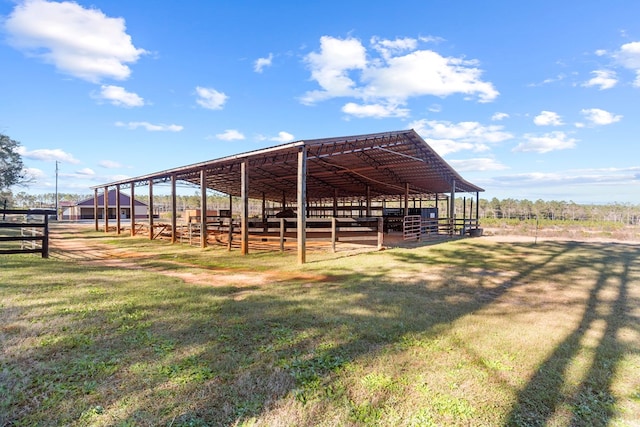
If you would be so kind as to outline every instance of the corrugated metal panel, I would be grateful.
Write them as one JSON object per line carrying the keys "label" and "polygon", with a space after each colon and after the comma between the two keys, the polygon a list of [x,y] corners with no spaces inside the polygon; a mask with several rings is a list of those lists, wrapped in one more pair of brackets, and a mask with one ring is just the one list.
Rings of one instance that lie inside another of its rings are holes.
{"label": "corrugated metal panel", "polygon": [[337,191],[339,198],[351,199],[364,197],[368,185],[372,199],[391,199],[403,194],[407,183],[412,196],[428,196],[435,193],[449,193],[455,180],[456,191],[476,192],[485,190],[466,181],[450,166],[413,130],[381,133],[300,141],[190,165],[93,187],[144,185],[150,180],[157,182],[167,182],[174,173],[178,179],[200,186],[200,172],[204,167],[207,177],[207,188],[236,196],[240,196],[240,170],[242,162],[249,162],[249,194],[251,198],[281,201],[283,197],[290,201],[295,200],[297,176],[297,154],[300,149],[307,149],[307,194],[309,200],[331,199]]}

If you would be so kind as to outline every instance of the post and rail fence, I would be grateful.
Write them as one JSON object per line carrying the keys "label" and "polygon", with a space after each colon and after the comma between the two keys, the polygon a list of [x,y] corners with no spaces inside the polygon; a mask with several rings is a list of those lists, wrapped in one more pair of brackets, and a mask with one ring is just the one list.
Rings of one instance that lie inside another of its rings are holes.
{"label": "post and rail fence", "polygon": [[[0,209],[0,244],[7,242],[21,242],[20,248],[14,247],[6,248],[0,247],[0,254],[40,253],[44,259],[49,257],[49,216],[55,216],[57,211],[48,209]],[[3,231],[5,229],[9,231],[5,234]],[[37,221],[41,216],[42,220]]]}

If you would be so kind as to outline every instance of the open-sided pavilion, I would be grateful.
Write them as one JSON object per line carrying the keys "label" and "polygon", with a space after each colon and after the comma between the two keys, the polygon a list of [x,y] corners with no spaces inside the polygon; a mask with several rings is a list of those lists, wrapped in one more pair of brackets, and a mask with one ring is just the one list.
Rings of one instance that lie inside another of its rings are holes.
{"label": "open-sided pavilion", "polygon": [[[455,233],[455,194],[461,192],[476,194],[475,227],[477,227],[479,194],[483,189],[465,180],[430,147],[413,129],[351,136],[303,140],[184,166],[92,187],[97,197],[100,188],[107,194],[110,188],[115,187],[117,193],[126,188],[130,188],[130,200],[134,200],[135,190],[141,186],[147,186],[149,195],[149,213],[153,212],[153,187],[160,183],[171,183],[171,241],[175,243],[177,226],[176,188],[177,182],[186,182],[199,186],[201,194],[200,212],[207,213],[207,189],[240,198],[240,246],[242,254],[248,254],[250,221],[249,214],[249,199],[261,200],[263,209],[262,220],[267,221],[265,206],[266,201],[281,205],[282,211],[294,212],[295,216],[298,262],[305,263],[306,253],[307,220],[322,211],[321,216],[338,217],[342,211],[351,214],[353,203],[370,219],[383,216],[385,203],[394,202],[405,216],[409,214],[410,200],[437,201],[443,196],[450,201],[447,205],[447,229],[450,234]],[[198,221],[202,236],[207,236],[207,214],[201,214]],[[154,217],[149,214],[149,237],[154,237]],[[116,228],[119,234],[121,228],[118,215]],[[207,244],[207,238],[199,240],[204,248]],[[469,219],[474,216],[472,200]],[[132,224],[130,233],[135,234],[136,226]],[[110,230],[107,222],[104,230]]]}

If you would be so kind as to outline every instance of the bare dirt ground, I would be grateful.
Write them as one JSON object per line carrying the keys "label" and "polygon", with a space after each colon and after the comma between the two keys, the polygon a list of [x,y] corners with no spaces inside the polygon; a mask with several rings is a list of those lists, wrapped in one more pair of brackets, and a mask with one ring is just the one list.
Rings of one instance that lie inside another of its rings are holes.
{"label": "bare dirt ground", "polygon": [[[82,264],[131,269],[149,269],[149,267],[140,265],[139,261],[154,256],[130,249],[100,243],[96,238],[88,238],[80,232],[87,230],[87,225],[67,224],[56,224],[51,227],[50,257],[58,259],[65,259]],[[208,285],[215,284],[221,286],[232,284],[236,285],[240,283],[246,286],[253,286],[296,279],[311,282],[327,281],[328,277],[299,272],[265,271],[214,269],[206,268],[190,265],[183,265],[187,271],[181,271],[172,269],[152,268],[154,272],[181,279],[187,283]],[[564,236],[540,236],[509,234],[505,234],[503,229],[499,234],[495,234],[489,229],[481,239],[499,242],[525,242],[560,241],[576,241],[576,239]],[[617,242],[640,245],[640,241],[634,240],[620,240],[594,237],[577,239],[581,241],[596,242],[600,243]]]}
{"label": "bare dirt ground", "polygon": [[221,269],[214,269],[191,265],[182,265],[192,271],[180,271],[142,266],[137,261],[153,257],[153,255],[123,248],[117,248],[110,245],[98,242],[81,234],[82,230],[86,232],[87,226],[81,225],[55,224],[50,231],[50,258],[70,260],[79,264],[130,269],[144,269],[165,275],[178,278],[187,283],[209,285],[225,286],[229,284],[249,286],[253,286],[295,279],[313,282],[328,280],[325,276],[303,273],[293,273],[269,271],[244,271]]}

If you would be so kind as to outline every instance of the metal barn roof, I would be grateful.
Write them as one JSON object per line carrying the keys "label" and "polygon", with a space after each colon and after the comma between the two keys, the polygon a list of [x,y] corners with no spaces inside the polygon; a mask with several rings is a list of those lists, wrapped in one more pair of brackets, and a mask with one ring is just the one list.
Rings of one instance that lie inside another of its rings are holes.
{"label": "metal barn roof", "polygon": [[314,201],[332,199],[336,195],[341,199],[358,198],[365,196],[368,186],[371,199],[394,198],[405,193],[406,185],[412,196],[426,196],[434,194],[451,192],[455,181],[455,192],[481,192],[483,189],[465,180],[432,149],[413,129],[351,136],[304,140],[222,158],[211,160],[93,187],[145,185],[150,181],[156,183],[169,181],[173,175],[179,180],[200,186],[201,171],[205,170],[207,188],[238,197],[241,193],[241,166],[244,161],[248,168],[249,198],[280,201],[284,198],[292,201],[296,199],[297,183],[298,154],[299,150],[307,150],[307,199]]}

